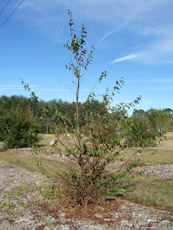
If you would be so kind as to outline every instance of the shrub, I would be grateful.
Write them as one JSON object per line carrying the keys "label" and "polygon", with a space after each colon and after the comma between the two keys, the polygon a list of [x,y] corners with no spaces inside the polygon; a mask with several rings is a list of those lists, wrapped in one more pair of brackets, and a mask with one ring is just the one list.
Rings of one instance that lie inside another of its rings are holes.
{"label": "shrub", "polygon": [[128,147],[142,147],[155,146],[157,141],[158,135],[158,134],[152,126],[148,118],[146,117],[131,117],[129,122],[127,126],[126,124],[125,131],[126,143]]}
{"label": "shrub", "polygon": [[8,112],[2,116],[0,118],[0,124],[1,140],[4,141],[6,147],[9,148],[31,147],[36,144],[39,140],[38,134],[39,130],[39,127],[35,121],[31,113],[26,112],[17,107],[18,108],[12,109]]}

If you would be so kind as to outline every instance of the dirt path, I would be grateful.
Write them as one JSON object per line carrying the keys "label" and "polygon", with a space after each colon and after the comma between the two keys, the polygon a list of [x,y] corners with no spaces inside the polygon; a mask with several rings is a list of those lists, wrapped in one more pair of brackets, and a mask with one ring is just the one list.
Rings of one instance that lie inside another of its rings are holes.
{"label": "dirt path", "polygon": [[[60,212],[56,213],[56,216],[48,213],[40,208],[40,204],[43,204],[45,200],[39,191],[40,185],[49,183],[53,183],[50,180],[36,172],[29,172],[25,170],[8,164],[4,162],[0,162],[0,230],[43,230],[41,229],[50,230],[97,230],[103,230],[107,229],[114,230],[153,230],[173,230],[173,217],[171,214],[148,207],[117,199],[118,210],[107,210],[100,206],[100,212],[95,213],[95,220],[84,218],[78,218],[75,220],[69,219],[64,213]],[[16,190],[20,187],[20,189]]]}

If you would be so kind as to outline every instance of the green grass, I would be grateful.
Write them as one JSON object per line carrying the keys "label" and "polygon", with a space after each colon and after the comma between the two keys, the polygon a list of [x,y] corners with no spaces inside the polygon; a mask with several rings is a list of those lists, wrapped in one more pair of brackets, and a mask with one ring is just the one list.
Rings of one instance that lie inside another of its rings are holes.
{"label": "green grass", "polygon": [[[41,162],[36,159],[35,157],[31,156],[26,156],[13,153],[6,151],[8,152],[0,152],[0,160],[2,161],[6,161],[11,164],[13,164],[20,167],[32,172],[35,171],[40,172],[42,173],[45,169],[45,174],[50,177],[57,177],[60,175],[62,175],[72,167],[75,167],[74,164],[70,163],[56,162],[55,161],[42,159]],[[41,167],[38,167],[38,163],[41,163]]]}
{"label": "green grass", "polygon": [[19,187],[15,188],[11,190],[7,190],[4,192],[10,196],[20,196],[24,193],[27,193],[32,191],[32,189],[28,187],[30,186],[24,184]]}
{"label": "green grass", "polygon": [[133,175],[129,173],[126,176],[119,180],[110,184],[109,185],[106,190],[102,190],[102,194],[106,196],[113,196],[123,197],[123,199],[125,199],[139,203],[145,205],[154,207],[162,210],[166,210],[172,212],[173,212],[173,181],[165,180],[167,179],[157,178],[147,177],[146,175],[142,174]]}
{"label": "green grass", "polygon": [[137,175],[133,176],[129,174],[122,180],[123,182],[126,186],[125,198],[147,205],[155,206],[156,207],[164,210],[168,210],[172,212],[173,212],[173,198],[172,200],[173,194],[173,181],[169,181],[164,179],[158,178],[152,178],[142,175]]}
{"label": "green grass", "polygon": [[60,192],[59,188],[54,187],[54,186],[50,184],[46,185],[48,184],[44,185],[42,185],[41,188],[42,188],[41,193],[44,198],[49,199],[55,199],[59,196]]}

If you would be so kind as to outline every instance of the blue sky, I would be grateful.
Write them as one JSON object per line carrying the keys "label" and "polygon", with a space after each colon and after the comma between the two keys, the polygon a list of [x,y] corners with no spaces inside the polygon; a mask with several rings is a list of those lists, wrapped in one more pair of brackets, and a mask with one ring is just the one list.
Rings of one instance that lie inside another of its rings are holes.
{"label": "blue sky", "polygon": [[[93,62],[85,76],[83,77],[80,94],[80,100],[84,101],[103,70],[107,70],[108,74],[107,78],[99,85],[95,89],[96,93],[103,94],[107,87],[112,88],[116,80],[124,76],[125,84],[119,95],[115,96],[114,104],[121,102],[130,102],[138,96],[142,94],[142,100],[136,109],[142,108],[146,110],[152,108],[173,108],[173,14],[173,4],[172,0],[154,0],[150,1],[138,0],[108,0],[104,1],[96,0],[25,0],[18,10],[15,13],[0,29],[0,96],[22,95],[28,96],[21,84],[19,79],[21,78],[31,86],[31,87],[40,98],[46,101],[53,99],[60,99],[70,101],[75,101],[75,86],[72,82],[74,78],[71,73],[66,70],[64,65],[68,63],[70,59],[70,53],[62,46],[69,38],[69,34],[67,9],[72,10],[76,33],[80,30],[82,24],[85,24],[88,33],[87,44],[87,50],[94,44],[95,48]],[[8,0],[0,0],[0,26],[17,6],[22,0],[10,1],[6,8],[3,7],[8,3]]]}

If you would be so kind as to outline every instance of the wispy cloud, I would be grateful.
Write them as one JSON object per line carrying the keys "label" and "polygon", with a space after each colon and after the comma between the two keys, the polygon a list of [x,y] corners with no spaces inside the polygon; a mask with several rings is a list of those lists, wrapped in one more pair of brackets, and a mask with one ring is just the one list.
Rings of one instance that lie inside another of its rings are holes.
{"label": "wispy cloud", "polygon": [[164,38],[160,41],[156,41],[152,42],[155,44],[151,44],[144,50],[140,51],[140,55],[138,57],[138,61],[142,63],[150,64],[154,64],[158,65],[163,64],[173,64],[173,35],[168,38]]}
{"label": "wispy cloud", "polygon": [[42,90],[42,92],[73,92],[73,90],[69,89],[62,89],[48,88],[44,88],[46,89]]}
{"label": "wispy cloud", "polygon": [[99,42],[101,43],[110,35],[114,33],[114,31],[110,31],[104,35],[100,40]]}
{"label": "wispy cloud", "polygon": [[154,90],[167,91],[167,90],[172,91],[173,90],[173,86],[161,86],[157,87],[158,86],[149,88],[150,90]]}
{"label": "wispy cloud", "polygon": [[129,60],[135,59],[137,62],[147,64],[153,64],[157,65],[166,64],[173,64],[173,35],[168,38],[162,39],[162,41],[154,41],[153,44],[148,45],[145,50],[142,50],[136,53],[133,53],[123,57],[117,58],[116,59],[112,61],[112,63],[116,63]]}
{"label": "wispy cloud", "polygon": [[[64,89],[56,88],[47,88],[48,85],[40,86],[42,85],[37,85],[33,84],[35,85],[30,85],[31,90],[35,91],[37,95],[39,95],[45,92],[72,92],[75,90],[71,89],[67,89],[63,88]],[[11,91],[23,91],[24,93],[24,89],[23,86],[15,84],[10,84],[8,85],[0,85],[0,92],[6,91],[10,92]],[[82,89],[81,92],[88,92],[91,90],[87,89]]]}
{"label": "wispy cloud", "polygon": [[141,55],[137,53],[135,54],[136,53],[132,54],[122,57],[114,59],[111,63],[117,63],[126,61],[138,58],[138,57]]}
{"label": "wispy cloud", "polygon": [[131,16],[130,14],[128,18],[123,21],[125,22],[122,22],[118,27],[117,25],[116,29],[112,30],[108,32],[101,38],[99,42],[101,43],[108,37],[112,34],[118,32],[119,30],[127,25],[128,25],[129,22],[136,17],[137,14],[141,12],[141,9],[137,10],[134,14],[133,12]]}
{"label": "wispy cloud", "polygon": [[173,81],[173,79],[166,79],[162,78],[164,79],[152,79],[151,82],[160,83],[172,83]]}
{"label": "wispy cloud", "polygon": [[[43,92],[47,91],[58,92],[70,92],[73,90],[68,89],[48,88],[47,89],[47,85],[41,86],[42,85],[38,85],[32,84],[34,85],[30,85],[31,90],[37,91],[40,95]],[[7,85],[0,85],[0,92],[5,91],[12,91],[21,90],[25,91],[24,90],[23,86],[15,84],[11,84]]]}
{"label": "wispy cloud", "polygon": [[42,87],[40,89],[37,94],[38,96],[43,92],[44,92],[47,86],[47,84]]}
{"label": "wispy cloud", "polygon": [[[172,11],[173,9],[172,0],[160,0],[154,1],[132,0],[134,1],[125,0],[121,1],[117,0],[109,0],[105,1],[95,0],[57,0],[51,0],[47,1],[39,0],[25,0],[22,6],[16,14],[19,19],[24,21],[30,25],[36,28],[43,33],[61,42],[66,35],[67,15],[67,8],[71,9],[74,15],[75,21],[76,22],[88,24],[86,26],[91,31],[93,31],[91,36],[96,42],[102,44],[109,36],[111,45],[114,49],[116,43],[116,47],[122,47],[132,54],[115,59],[115,63],[118,62],[135,59],[137,61],[148,64],[173,64],[173,34]],[[117,37],[117,32],[121,32],[119,37]],[[140,52],[140,55],[136,56],[136,52]],[[125,34],[127,39],[123,39]]]}
{"label": "wispy cloud", "polygon": [[128,82],[143,82],[158,83],[173,83],[173,78],[166,78],[152,79],[146,79],[142,78],[144,79],[140,78],[138,79],[132,80],[128,80]]}
{"label": "wispy cloud", "polygon": [[20,85],[14,84],[10,84],[6,85],[0,85],[0,92],[9,91],[21,90],[24,88]]}

